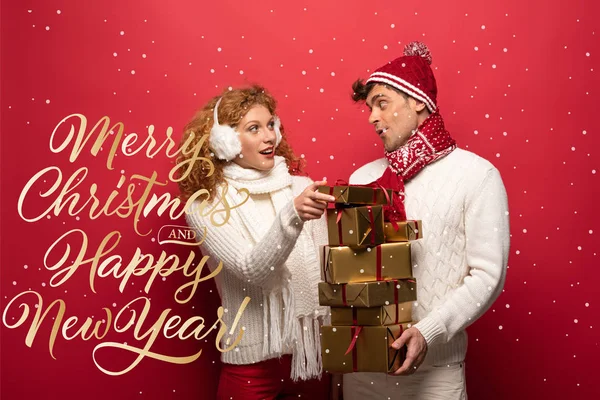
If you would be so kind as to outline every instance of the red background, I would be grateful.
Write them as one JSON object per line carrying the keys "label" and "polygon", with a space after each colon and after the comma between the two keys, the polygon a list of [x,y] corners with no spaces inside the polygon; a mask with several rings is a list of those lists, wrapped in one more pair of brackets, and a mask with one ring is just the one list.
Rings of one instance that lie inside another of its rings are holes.
{"label": "red background", "polygon": [[[90,169],[82,193],[95,181],[106,195],[115,188],[120,175],[157,173],[163,178],[173,164],[163,153],[151,160],[141,154],[131,157],[116,157],[113,171],[105,169],[106,148],[95,159],[87,151],[72,165],[64,153],[53,154],[48,142],[55,125],[70,113],[83,113],[92,125],[103,116],[125,123],[125,131],[143,134],[151,123],[159,140],[172,125],[179,140],[183,126],[202,104],[225,88],[256,82],[265,85],[279,101],[279,112],[297,154],[304,154],[311,177],[347,178],[354,168],[383,154],[363,107],[350,102],[351,82],[399,55],[407,41],[422,40],[430,47],[439,88],[438,102],[448,127],[461,146],[491,160],[500,170],[509,194],[512,239],[507,282],[503,294],[488,313],[468,330],[470,337],[467,365],[468,394],[472,399],[541,398],[600,398],[596,375],[600,321],[598,288],[599,217],[600,123],[594,117],[598,104],[599,6],[591,0],[548,2],[539,0],[398,2],[332,1],[305,0],[286,4],[272,0],[207,2],[119,1],[1,1],[1,299],[2,311],[14,296],[28,289],[39,291],[46,305],[58,297],[66,301],[67,316],[100,316],[102,306],[117,310],[140,294],[143,280],[133,280],[122,294],[115,279],[97,280],[95,294],[88,284],[89,268],[82,267],[66,284],[56,288],[47,285],[52,273],[43,267],[44,252],[61,234],[76,227],[87,232],[92,247],[113,229],[123,234],[118,250],[126,260],[137,247],[156,256],[163,250],[185,257],[189,249],[173,245],[161,246],[150,239],[170,219],[151,215],[140,224],[154,233],[144,238],[134,234],[131,219],[72,217],[65,212],[31,224],[17,214],[17,200],[24,185],[36,172],[52,164],[60,167],[67,176],[83,165]],[[115,378],[101,373],[92,362],[92,350],[99,342],[57,338],[53,360],[48,351],[49,322],[44,324],[30,349],[24,343],[27,327],[1,329],[1,398],[176,399],[214,398],[220,359],[214,345],[214,332],[206,341],[157,339],[154,350],[185,357],[203,349],[201,357],[190,365],[176,365],[146,358],[130,373]],[[185,280],[178,274],[163,280],[157,280],[148,296],[152,298],[152,316],[169,307],[179,314],[205,316],[208,328],[216,319],[218,300],[213,281],[203,282],[191,303],[176,305],[172,292]],[[132,356],[122,351],[106,351],[104,360],[111,366],[131,362]],[[132,341],[131,337],[110,332],[105,340]],[[176,193],[176,184],[165,190]]]}

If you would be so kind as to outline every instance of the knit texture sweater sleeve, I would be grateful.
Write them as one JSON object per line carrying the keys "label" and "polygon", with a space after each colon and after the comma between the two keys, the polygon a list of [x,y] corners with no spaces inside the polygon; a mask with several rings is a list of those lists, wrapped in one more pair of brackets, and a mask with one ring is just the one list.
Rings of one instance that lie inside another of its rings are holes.
{"label": "knit texture sweater sleeve", "polygon": [[186,215],[188,224],[201,232],[206,228],[206,236],[201,248],[204,254],[210,256],[216,263],[221,262],[225,268],[244,281],[262,288],[267,291],[282,287],[285,279],[289,278],[290,274],[286,267],[285,262],[289,256],[303,227],[303,221],[298,217],[292,200],[279,211],[269,229],[259,242],[253,244],[248,235],[242,234],[244,228],[240,224],[237,219],[231,218],[223,226],[215,226],[209,222],[209,218],[203,218],[198,211],[197,204],[191,207],[192,212]]}
{"label": "knit texture sweater sleeve", "polygon": [[[327,215],[325,211],[320,219],[305,221],[305,225],[308,229],[315,245],[319,252],[321,247],[328,244]],[[307,177],[301,176],[293,176],[293,186],[294,196],[296,196],[303,192],[306,188],[313,183],[313,180]]]}
{"label": "knit texture sweater sleeve", "polygon": [[463,330],[481,316],[492,304],[502,291],[505,279],[509,248],[509,225],[507,195],[501,178],[497,169],[491,168],[477,189],[472,191],[470,196],[466,198],[465,209],[466,260],[469,271],[462,284],[457,287],[442,304],[415,325],[423,335],[429,346],[439,342],[446,343],[458,332]]}

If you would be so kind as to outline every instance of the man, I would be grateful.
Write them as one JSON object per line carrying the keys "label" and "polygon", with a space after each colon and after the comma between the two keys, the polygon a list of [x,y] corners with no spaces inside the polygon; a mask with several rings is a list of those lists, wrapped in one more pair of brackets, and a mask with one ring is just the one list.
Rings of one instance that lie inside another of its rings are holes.
{"label": "man", "polygon": [[376,70],[365,83],[359,80],[354,83],[353,101],[364,101],[370,110],[369,120],[385,146],[385,157],[367,164],[355,171],[350,178],[350,184],[366,184],[376,181],[400,193],[385,213],[388,220],[419,219],[423,221],[424,239],[412,243],[413,274],[417,282],[417,301],[413,306],[413,320],[417,322],[394,342],[393,347],[407,346],[407,357],[401,368],[391,374],[354,373],[344,376],[344,399],[466,399],[464,364],[467,347],[466,327],[476,321],[491,305],[501,292],[504,284],[509,246],[509,225],[506,193],[499,172],[491,163],[472,153],[458,148],[444,125],[437,104],[437,87],[431,66],[431,56],[425,44],[414,42],[407,45],[402,56]]}

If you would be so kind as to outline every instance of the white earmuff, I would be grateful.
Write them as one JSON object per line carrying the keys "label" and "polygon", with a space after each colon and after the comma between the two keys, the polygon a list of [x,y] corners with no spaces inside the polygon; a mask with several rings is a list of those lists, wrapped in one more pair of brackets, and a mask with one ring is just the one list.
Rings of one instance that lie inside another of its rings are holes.
{"label": "white earmuff", "polygon": [[220,98],[217,102],[214,108],[214,122],[210,132],[209,140],[210,146],[217,158],[222,160],[231,161],[241,153],[242,149],[242,145],[239,137],[239,133],[233,128],[229,126],[219,124],[218,117],[218,107],[222,98]]}
{"label": "white earmuff", "polygon": [[274,116],[274,128],[276,135],[276,142],[275,147],[277,147],[280,143],[282,139],[282,135],[280,130],[281,124],[281,122],[278,116]]}

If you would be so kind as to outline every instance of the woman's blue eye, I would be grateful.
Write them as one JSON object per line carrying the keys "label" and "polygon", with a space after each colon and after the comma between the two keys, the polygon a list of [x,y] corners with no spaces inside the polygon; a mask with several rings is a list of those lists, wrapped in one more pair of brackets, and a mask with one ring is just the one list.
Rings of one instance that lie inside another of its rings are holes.
{"label": "woman's blue eye", "polygon": [[258,125],[252,125],[248,130],[252,132],[257,132],[258,130]]}
{"label": "woman's blue eye", "polygon": [[378,104],[381,109],[384,109],[387,105],[387,101],[380,101]]}
{"label": "woman's blue eye", "polygon": [[270,129],[274,129],[274,121],[270,121],[272,122],[269,122],[268,127]]}

